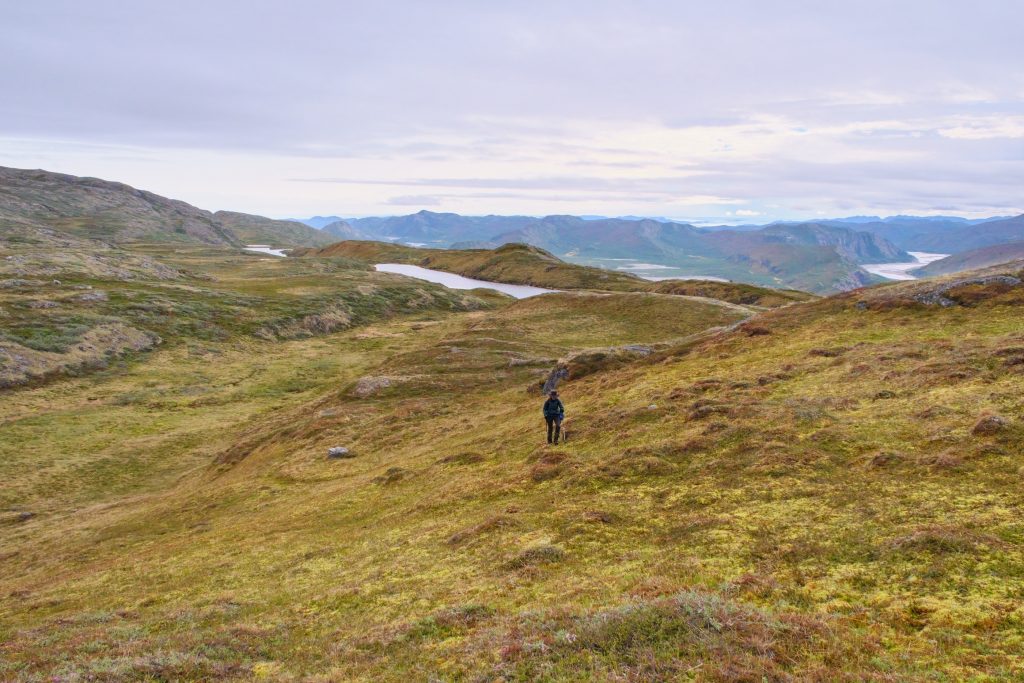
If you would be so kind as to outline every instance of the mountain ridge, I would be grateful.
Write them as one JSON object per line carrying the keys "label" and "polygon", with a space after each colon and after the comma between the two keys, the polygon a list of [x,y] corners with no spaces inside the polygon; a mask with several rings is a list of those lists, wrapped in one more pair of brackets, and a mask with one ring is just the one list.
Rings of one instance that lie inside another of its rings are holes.
{"label": "mountain ridge", "polygon": [[119,182],[34,169],[0,168],[0,221],[29,222],[79,236],[100,239],[115,243],[161,241],[242,247],[247,243],[271,241],[277,246],[311,246],[329,243],[330,237],[302,224],[229,211],[209,212],[180,200],[172,199]]}

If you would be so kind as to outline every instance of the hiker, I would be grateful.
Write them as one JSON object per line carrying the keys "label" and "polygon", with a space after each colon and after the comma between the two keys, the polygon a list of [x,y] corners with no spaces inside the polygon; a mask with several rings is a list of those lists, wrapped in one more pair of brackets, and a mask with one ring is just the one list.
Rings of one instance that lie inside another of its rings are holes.
{"label": "hiker", "polygon": [[548,398],[543,405],[543,415],[547,425],[547,440],[548,444],[554,444],[558,443],[561,430],[561,424],[564,418],[564,407],[558,396],[557,391],[551,391]]}

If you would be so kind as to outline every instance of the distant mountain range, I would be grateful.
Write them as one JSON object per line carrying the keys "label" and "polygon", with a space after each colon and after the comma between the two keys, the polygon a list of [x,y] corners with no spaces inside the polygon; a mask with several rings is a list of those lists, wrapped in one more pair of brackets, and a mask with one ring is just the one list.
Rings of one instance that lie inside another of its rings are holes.
{"label": "distant mountain range", "polygon": [[[1024,217],[996,217],[981,219],[970,219],[953,216],[858,216],[810,221],[778,221],[766,224],[706,225],[696,227],[689,223],[658,217],[619,216],[615,218],[593,215],[574,216],[590,225],[605,222],[629,223],[638,232],[644,231],[643,225],[652,221],[663,224],[686,225],[704,232],[754,232],[811,225],[840,227],[873,234],[891,243],[900,250],[951,253],[1023,239],[1021,224]],[[492,245],[506,233],[522,230],[559,217],[513,216],[465,216],[458,214],[421,211],[415,214],[400,216],[341,219],[335,216],[301,219],[306,225],[321,228],[332,222],[342,221],[366,237],[419,243],[439,247],[450,247],[459,242]]]}
{"label": "distant mountain range", "polygon": [[[274,219],[228,211],[213,212],[116,182],[41,171],[0,167],[0,234],[34,227],[115,244],[137,242],[176,242],[231,246],[264,243],[277,247],[321,246],[342,240],[380,240],[429,247],[490,248],[515,241],[530,244],[577,263],[627,269],[649,264],[673,269],[671,275],[712,277],[819,292],[856,288],[879,280],[860,267],[861,263],[912,262],[908,251],[955,253],[1024,241],[1024,216],[977,221],[954,217],[865,217],[733,227],[696,227],[687,223],[636,217],[603,218],[595,216],[473,216],[425,211],[403,216],[352,218],[317,216],[303,221]],[[962,261],[972,268],[1009,250],[990,249]],[[922,272],[954,267],[954,260]],[[633,262],[618,265],[611,259]]]}
{"label": "distant mountain range", "polygon": [[632,217],[608,218],[561,215],[541,217],[525,216],[472,216],[422,211],[406,216],[352,219],[331,224],[334,234],[347,239],[371,239],[396,241],[417,246],[468,248],[492,248],[507,243],[520,242],[537,246],[577,263],[612,265],[601,261],[617,259],[658,264],[690,276],[711,276],[777,286],[794,287],[818,292],[859,287],[875,280],[857,264],[913,260],[910,255],[881,237],[845,226],[815,223],[762,226],[752,230],[708,229],[682,223]]}
{"label": "distant mountain range", "polygon": [[332,233],[340,238],[385,240],[439,248],[492,248],[508,242],[525,242],[551,251],[561,257],[584,263],[597,263],[609,259],[629,259],[673,267],[690,275],[706,275],[822,291],[860,286],[872,281],[872,277],[857,267],[860,263],[911,262],[910,251],[954,254],[963,251],[1024,240],[1024,217],[973,219],[951,216],[857,216],[801,222],[776,222],[768,224],[701,226],[662,218],[582,216],[475,216],[421,211],[411,215],[349,219],[336,223]]}
{"label": "distant mountain range", "polygon": [[[896,216],[890,218],[874,220],[862,220],[855,223],[856,229],[878,235],[905,250],[938,253],[954,253],[989,245],[1024,239],[1024,228],[1021,224],[1021,217],[974,220],[955,217],[922,217]],[[854,225],[850,219],[824,221],[829,224]]]}
{"label": "distant mountain range", "polygon": [[298,222],[317,229],[323,229],[327,226],[333,223],[346,220],[342,217],[338,216],[315,216],[308,218],[297,218],[287,219]]}

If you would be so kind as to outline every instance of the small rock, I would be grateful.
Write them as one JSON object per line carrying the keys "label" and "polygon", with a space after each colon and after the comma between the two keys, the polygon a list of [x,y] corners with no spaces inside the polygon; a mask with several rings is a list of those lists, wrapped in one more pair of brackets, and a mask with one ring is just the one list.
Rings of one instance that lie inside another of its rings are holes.
{"label": "small rock", "polygon": [[82,302],[88,302],[107,301],[108,297],[107,293],[101,290],[95,290],[77,296],[75,300]]}
{"label": "small rock", "polygon": [[342,459],[355,457],[348,448],[342,447],[333,447],[329,448],[327,457],[330,459]]}
{"label": "small rock", "polygon": [[649,410],[655,410],[659,407],[655,404],[651,404],[647,407],[648,409]]}
{"label": "small rock", "polygon": [[366,398],[375,394],[391,386],[395,382],[397,378],[382,376],[367,376],[361,378],[357,381],[352,393],[356,396],[362,398]]}
{"label": "small rock", "polygon": [[1009,423],[1007,419],[997,415],[988,415],[980,418],[972,429],[972,434],[976,436],[987,436],[996,434],[1006,428]]}
{"label": "small rock", "polygon": [[35,513],[27,511],[23,511],[18,514],[18,520],[22,522],[27,521],[35,516]]}

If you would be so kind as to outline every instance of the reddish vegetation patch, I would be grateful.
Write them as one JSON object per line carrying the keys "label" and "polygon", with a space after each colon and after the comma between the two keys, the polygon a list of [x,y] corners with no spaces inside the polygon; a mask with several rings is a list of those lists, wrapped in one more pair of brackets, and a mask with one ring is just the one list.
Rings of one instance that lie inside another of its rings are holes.
{"label": "reddish vegetation patch", "polygon": [[448,538],[447,543],[450,545],[459,545],[492,531],[511,526],[515,524],[515,521],[503,515],[497,515],[469,528],[464,529],[453,534]]}
{"label": "reddish vegetation patch", "polygon": [[976,436],[989,436],[997,434],[1005,429],[1009,423],[1007,419],[997,415],[985,415],[980,418],[972,428],[972,433]]}
{"label": "reddish vegetation patch", "polygon": [[[795,613],[773,614],[703,591],[685,591],[668,597],[640,600],[582,615],[558,613],[524,615],[501,635],[487,633],[487,641],[480,640],[476,646],[486,648],[495,639],[498,661],[494,677],[506,680],[610,680],[633,681],[666,680],[749,681],[841,680],[887,680],[878,642],[869,636],[843,632],[824,619]],[[756,591],[771,588],[753,576],[739,585]]]}

